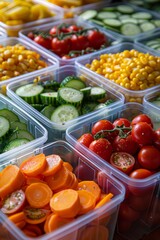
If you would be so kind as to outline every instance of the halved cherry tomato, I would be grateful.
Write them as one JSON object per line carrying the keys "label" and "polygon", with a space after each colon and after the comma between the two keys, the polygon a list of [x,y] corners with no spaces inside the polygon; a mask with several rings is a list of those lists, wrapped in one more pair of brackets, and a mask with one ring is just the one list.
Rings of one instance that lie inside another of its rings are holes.
{"label": "halved cherry tomato", "polygon": [[140,114],[138,115],[132,119],[131,124],[132,126],[140,122],[145,122],[151,125],[152,129],[153,128],[153,124],[151,119],[148,115],[144,114]]}
{"label": "halved cherry tomato", "polygon": [[135,160],[133,156],[125,152],[116,152],[112,153],[110,160],[111,165],[123,172],[127,174],[129,174],[133,168],[135,163]]}
{"label": "halved cherry tomato", "polygon": [[25,203],[25,194],[22,190],[18,190],[12,193],[5,199],[4,200],[1,210],[3,213],[8,214],[12,214],[17,212],[21,210],[23,207]]}
{"label": "halved cherry tomato", "polygon": [[81,50],[86,49],[89,45],[89,43],[87,37],[84,35],[78,35],[80,36],[73,34],[71,38],[70,37],[71,41],[71,49],[74,50]]}
{"label": "halved cherry tomato", "polygon": [[51,38],[47,37],[43,37],[42,35],[37,35],[39,36],[34,37],[33,41],[34,39],[34,43],[35,42],[40,45],[46,48],[46,49],[50,49],[51,47]]}
{"label": "halved cherry tomato", "polygon": [[96,30],[90,30],[87,35],[89,42],[89,46],[95,49],[100,49],[102,45],[107,44],[108,42],[108,40],[104,34],[104,33],[101,32]]}
{"label": "halved cherry tomato", "polygon": [[61,55],[68,54],[68,53],[70,50],[71,42],[69,38],[59,39],[56,37],[54,37],[51,42],[51,48],[53,52],[59,55]]}
{"label": "halved cherry tomato", "polygon": [[92,134],[90,133],[84,133],[78,140],[78,142],[86,146],[86,147],[90,147],[88,146],[90,145],[93,140],[94,142],[94,138]]}

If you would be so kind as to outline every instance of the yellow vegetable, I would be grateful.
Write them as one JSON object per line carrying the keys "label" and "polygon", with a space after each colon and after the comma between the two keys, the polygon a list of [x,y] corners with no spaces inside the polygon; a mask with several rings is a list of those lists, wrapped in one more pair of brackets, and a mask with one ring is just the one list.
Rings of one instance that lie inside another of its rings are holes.
{"label": "yellow vegetable", "polygon": [[30,9],[28,7],[22,6],[17,6],[11,9],[6,12],[8,18],[12,20],[20,20],[26,22],[28,19],[28,17],[30,13]]}

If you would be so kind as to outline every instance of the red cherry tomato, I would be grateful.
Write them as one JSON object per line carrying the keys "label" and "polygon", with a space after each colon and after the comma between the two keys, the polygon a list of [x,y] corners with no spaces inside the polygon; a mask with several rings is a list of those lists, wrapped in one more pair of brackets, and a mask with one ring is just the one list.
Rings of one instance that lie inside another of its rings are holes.
{"label": "red cherry tomato", "polygon": [[135,211],[135,210],[129,207],[127,203],[123,202],[120,206],[119,213],[119,220],[123,221],[123,220],[125,221],[126,220],[130,222],[133,222],[139,219],[140,217],[140,213],[139,211]]}
{"label": "red cherry tomato", "polygon": [[131,125],[129,120],[125,118],[120,118],[116,119],[113,123],[114,127],[119,126],[125,125],[123,126],[127,127],[131,127],[129,126]]}
{"label": "red cherry tomato", "polygon": [[69,38],[67,38],[61,39],[61,40],[56,37],[55,36],[52,40],[51,45],[52,51],[57,54],[60,55],[68,54],[68,53],[70,50],[71,43]]}
{"label": "red cherry tomato", "polygon": [[73,36],[72,34],[71,41],[71,49],[74,50],[80,50],[78,51],[86,49],[89,45],[89,43],[87,37],[83,35],[80,35],[78,36],[74,34]]}
{"label": "red cherry tomato", "polygon": [[84,133],[78,140],[78,142],[86,146],[86,147],[90,147],[88,146],[90,145],[93,140],[94,142],[94,138],[92,134],[90,133]]}
{"label": "red cherry tomato", "polygon": [[27,37],[31,39],[32,40],[34,40],[35,36],[33,32],[29,32],[27,35]]}
{"label": "red cherry tomato", "polygon": [[67,28],[68,32],[76,32],[82,30],[82,27],[75,25],[71,25]]}
{"label": "red cherry tomato", "polygon": [[160,151],[160,128],[158,129],[154,132],[154,144]]}
{"label": "red cherry tomato", "polygon": [[135,163],[135,160],[133,156],[125,152],[114,152],[116,153],[112,153],[110,160],[111,165],[123,172],[127,174],[129,174],[133,168]]}
{"label": "red cherry tomato", "polygon": [[144,168],[151,170],[157,170],[160,166],[160,152],[156,147],[152,146],[146,146],[142,147],[138,154],[138,160],[141,166]]}
{"label": "red cherry tomato", "polygon": [[69,55],[64,55],[61,57],[64,61],[65,60],[71,59],[71,56]]}
{"label": "red cherry tomato", "polygon": [[89,42],[89,46],[95,49],[100,49],[102,45],[107,44],[108,42],[108,41],[105,35],[103,35],[105,34],[101,32],[96,30],[90,30],[87,35]]}
{"label": "red cherry tomato", "polygon": [[137,179],[143,179],[148,177],[152,175],[154,173],[146,169],[144,169],[140,168],[142,169],[137,169],[131,172],[129,176],[132,178]]}
{"label": "red cherry tomato", "polygon": [[131,124],[132,126],[140,122],[145,122],[151,125],[152,129],[153,128],[153,124],[151,119],[148,115],[144,114],[140,114],[138,115],[134,118],[132,119]]}
{"label": "red cherry tomato", "polygon": [[150,204],[151,197],[150,195],[146,196],[145,195],[145,199],[143,196],[136,196],[132,194],[131,194],[128,199],[127,202],[130,208],[131,207],[133,209],[137,211],[145,211],[149,206],[149,202]]}
{"label": "red cherry tomato", "polygon": [[59,34],[63,32],[63,33],[67,33],[68,31],[68,29],[67,28],[63,26],[64,27],[55,26],[51,28],[49,32],[50,35],[54,35]]}
{"label": "red cherry tomato", "polygon": [[2,206],[1,211],[6,214],[12,214],[17,212],[21,210],[23,207],[25,203],[25,194],[22,190],[18,190],[14,192],[9,195],[4,201]]}
{"label": "red cherry tomato", "polygon": [[133,125],[133,127],[131,133],[132,137],[134,141],[141,145],[151,145],[153,143],[154,133],[154,132],[152,128],[148,123],[144,122],[138,122],[137,124]]}
{"label": "red cherry tomato", "polygon": [[109,161],[112,151],[112,147],[110,142],[107,139],[103,138],[99,138],[98,140],[94,140],[89,146],[89,149],[96,153],[98,155],[102,158],[107,161]]}
{"label": "red cherry tomato", "polygon": [[35,42],[40,45],[46,48],[46,49],[50,49],[51,47],[51,38],[47,37],[44,37],[40,35],[39,35],[34,38],[34,42]]}

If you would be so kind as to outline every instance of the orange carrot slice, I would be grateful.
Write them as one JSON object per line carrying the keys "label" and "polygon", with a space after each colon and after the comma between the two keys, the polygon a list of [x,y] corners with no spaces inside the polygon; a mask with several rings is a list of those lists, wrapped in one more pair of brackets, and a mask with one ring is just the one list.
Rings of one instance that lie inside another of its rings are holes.
{"label": "orange carrot slice", "polygon": [[96,201],[94,196],[93,195],[93,194],[88,191],[84,190],[79,190],[77,191],[79,196],[80,200],[81,207],[79,213],[78,213],[79,215],[84,214],[95,208]]}
{"label": "orange carrot slice", "polygon": [[44,226],[44,231],[45,233],[49,233],[48,224],[49,221],[52,215],[56,215],[53,213],[52,213],[48,215],[45,221]]}
{"label": "orange carrot slice", "polygon": [[73,172],[73,168],[71,164],[68,162],[63,162],[63,166],[65,166],[69,171]]}
{"label": "orange carrot slice", "polygon": [[51,232],[71,222],[72,221],[74,220],[72,218],[68,219],[70,218],[64,218],[60,217],[56,214],[52,214],[49,219],[48,222],[48,232]]}
{"label": "orange carrot slice", "polygon": [[66,189],[54,194],[50,201],[50,204],[51,210],[59,216],[65,218],[74,218],[78,213],[81,207],[78,192],[72,189]]}
{"label": "orange carrot slice", "polygon": [[38,208],[42,208],[49,203],[53,193],[52,192],[52,191],[48,185],[44,183],[39,182],[37,183],[33,183],[31,184],[27,187],[25,192],[26,198],[31,207]]}
{"label": "orange carrot slice", "polygon": [[32,231],[27,229],[24,229],[21,231],[25,232],[23,233],[29,237],[37,237],[37,234],[36,233]]}
{"label": "orange carrot slice", "polygon": [[14,223],[18,223],[22,221],[25,221],[25,215],[23,211],[18,213],[17,213],[10,216],[9,217],[10,220]]}
{"label": "orange carrot slice", "polygon": [[26,222],[27,221],[23,220],[22,221],[15,223],[18,228],[23,229],[26,224]]}
{"label": "orange carrot slice", "polygon": [[59,155],[54,154],[46,156],[47,165],[46,166],[45,170],[43,171],[43,175],[45,176],[49,176],[54,174],[62,167],[63,161],[60,157]]}
{"label": "orange carrot slice", "polygon": [[16,190],[20,189],[21,187],[24,183],[25,179],[24,175],[22,174],[19,168],[15,165],[8,165],[7,167],[3,169],[0,175],[0,197],[3,198],[7,196],[9,194]]}
{"label": "orange carrot slice", "polygon": [[96,203],[100,198],[101,192],[101,190],[97,183],[93,181],[82,181],[78,183],[78,190],[83,190],[81,189],[91,192],[96,199]]}
{"label": "orange carrot slice", "polygon": [[106,226],[100,225],[93,225],[91,226],[87,226],[89,227],[85,228],[81,234],[80,240],[108,240],[109,238],[109,233],[108,228],[104,227]]}
{"label": "orange carrot slice", "polygon": [[110,201],[113,196],[113,195],[114,194],[110,193],[105,196],[96,204],[95,209],[96,209],[102,206]]}
{"label": "orange carrot slice", "polygon": [[35,156],[33,156],[29,158],[22,162],[20,166],[20,170],[26,175],[28,176],[35,177],[40,174],[43,173],[43,172],[45,168],[47,163],[46,160],[45,156],[42,152],[41,154],[39,154]]}

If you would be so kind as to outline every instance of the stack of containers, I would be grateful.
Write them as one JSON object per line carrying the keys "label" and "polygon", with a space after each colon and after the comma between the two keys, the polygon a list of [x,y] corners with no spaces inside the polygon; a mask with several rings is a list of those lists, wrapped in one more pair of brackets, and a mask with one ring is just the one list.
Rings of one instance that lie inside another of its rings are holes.
{"label": "stack of containers", "polygon": [[158,86],[158,88],[156,90],[145,95],[144,98],[143,103],[145,107],[153,110],[160,110],[160,106],[159,102],[160,98],[160,86]]}

